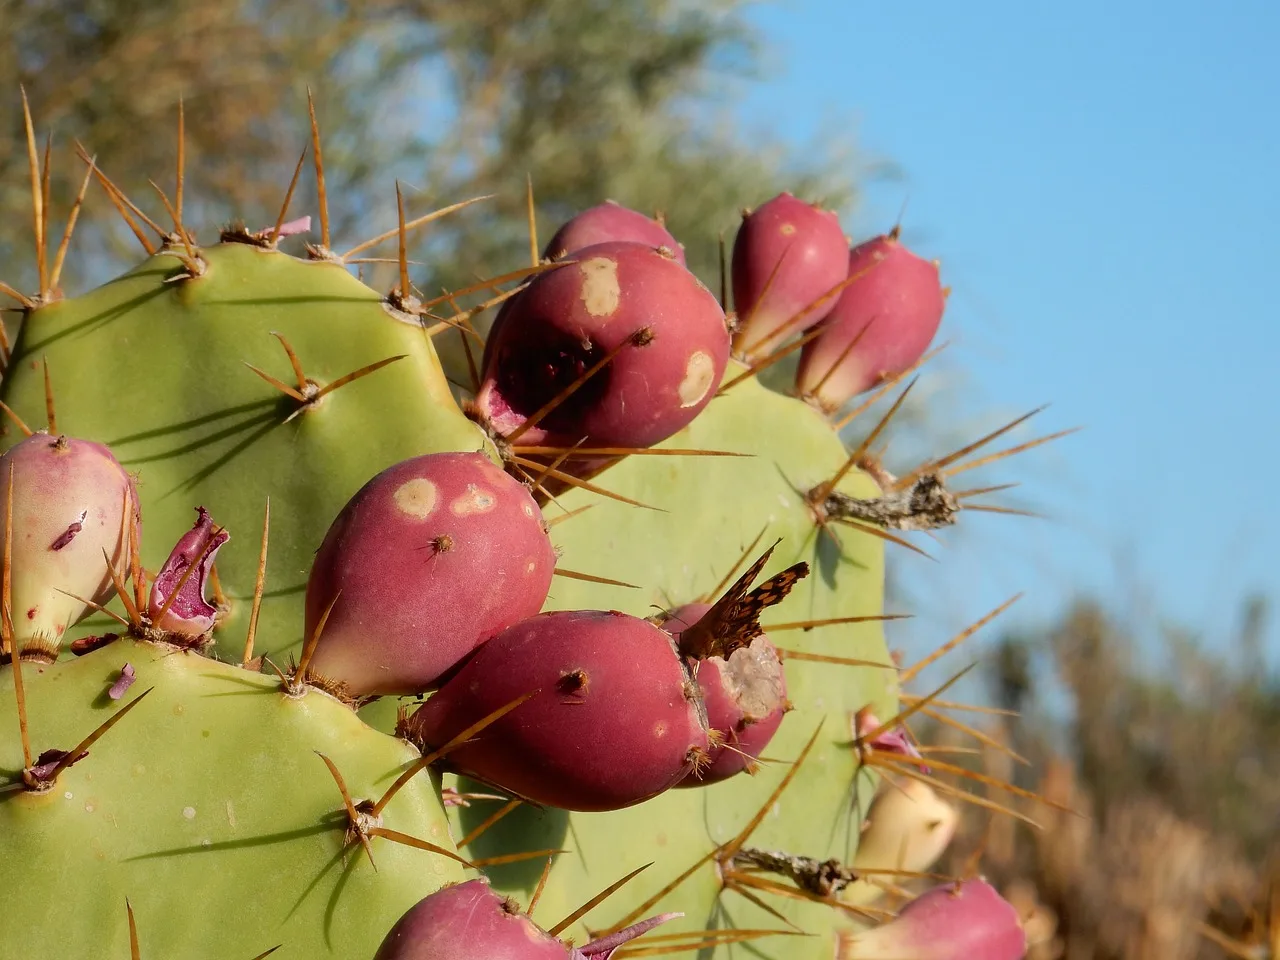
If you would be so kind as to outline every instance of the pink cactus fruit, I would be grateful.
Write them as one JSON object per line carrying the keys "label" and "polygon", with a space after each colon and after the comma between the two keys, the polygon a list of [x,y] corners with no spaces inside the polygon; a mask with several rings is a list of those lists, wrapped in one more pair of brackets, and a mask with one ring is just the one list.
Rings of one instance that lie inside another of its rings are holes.
{"label": "pink cactus fruit", "polygon": [[412,694],[431,689],[479,644],[516,622],[537,613],[546,598],[557,560],[541,512],[527,489],[479,453],[445,453],[410,458],[381,472],[356,493],[333,522],[313,562],[306,594],[306,637],[311,637],[332,603],[311,662],[311,672],[340,683],[354,696]]}
{"label": "pink cactus fruit", "polygon": [[975,879],[935,887],[908,903],[894,920],[864,933],[840,934],[836,954],[837,960],[998,960],[1022,960],[1027,950],[1026,932],[1017,911],[984,879]]}
{"label": "pink cactus fruit", "polygon": [[517,902],[494,893],[484,878],[444,887],[412,906],[388,932],[373,960],[587,960],[609,960],[619,947],[659,925],[684,914],[674,913],[657,916],[577,948],[543,931],[521,909]]}
{"label": "pink cactus fruit", "polygon": [[544,259],[559,260],[593,245],[618,241],[632,242],[655,248],[667,248],[680,265],[686,265],[683,247],[659,220],[623,206],[611,199],[578,214],[564,224],[549,241],[544,251]]}
{"label": "pink cactus fruit", "polygon": [[[900,724],[889,726],[881,723],[869,704],[852,715],[850,724],[855,741],[860,745],[862,749],[894,754],[922,761],[923,755],[904,727]],[[932,772],[930,767],[921,763],[919,767],[921,772],[927,774]]]}
{"label": "pink cactus fruit", "polygon": [[231,539],[226,530],[216,526],[209,513],[200,506],[196,523],[177,543],[156,577],[148,600],[148,613],[154,628],[179,637],[194,639],[207,635],[214,627],[218,610],[205,597],[216,553]]}
{"label": "pink cactus fruit", "polygon": [[566,960],[568,951],[564,944],[543,931],[521,911],[517,903],[492,891],[485,880],[477,879],[440,889],[417,903],[397,921],[379,947],[373,960]]}
{"label": "pink cactus fruit", "polygon": [[818,335],[802,349],[796,380],[799,393],[826,410],[835,410],[852,397],[911,367],[923,356],[939,328],[947,298],[940,283],[938,262],[922,259],[899,242],[895,232],[868,241],[854,248],[849,255],[848,275],[855,278],[840,296]]}
{"label": "pink cactus fruit", "polygon": [[[709,727],[720,735],[720,741],[711,745],[709,765],[697,774],[691,774],[679,783],[681,787],[702,786],[721,781],[745,770],[754,772],[755,762],[778,729],[787,709],[785,678],[782,663],[775,648],[767,636],[762,634],[732,652],[727,658],[712,656],[696,661],[695,676],[703,696]],[[707,603],[685,604],[671,612],[660,624],[679,644],[681,630],[694,624],[713,607]]]}
{"label": "pink cactus fruit", "polygon": [[900,870],[919,873],[926,871],[941,857],[955,834],[958,818],[955,808],[940,799],[935,791],[922,781],[903,778],[900,783],[883,789],[870,808],[852,865],[856,872]]}
{"label": "pink cactus fruit", "polygon": [[[729,341],[724,314],[712,293],[667,253],[634,243],[612,242],[578,250],[573,264],[538,275],[511,304],[490,336],[490,351],[473,411],[499,436],[518,437],[522,443],[568,446],[585,440],[587,446],[647,447],[659,442],[690,423],[713,397],[728,361]],[[535,425],[525,427],[525,420],[577,382],[576,390]],[[584,373],[612,357],[584,382]]]}
{"label": "pink cactus fruit", "polygon": [[499,331],[509,315],[515,302],[523,292],[522,288],[521,290],[506,300],[499,307],[485,337],[483,350],[481,355],[480,370],[484,371],[490,368],[494,344],[497,340]]}
{"label": "pink cactus fruit", "polygon": [[701,697],[668,633],[645,620],[614,611],[564,611],[541,614],[517,624],[485,643],[408,721],[409,736],[424,752],[443,746],[459,733],[528,693],[532,696],[447,755],[449,767],[534,803],[579,811],[613,810],[639,803],[675,785],[707,758],[710,743]]}
{"label": "pink cactus fruit", "polygon": [[734,335],[734,353],[748,362],[767,356],[788,339],[820,322],[831,310],[836,299],[822,300],[823,296],[838,286],[847,276],[849,245],[836,215],[784,192],[745,215],[733,247],[731,270],[735,310],[740,325]]}
{"label": "pink cactus fruit", "polygon": [[[13,518],[10,597],[16,650],[38,650],[53,657],[66,630],[89,612],[89,606],[69,594],[103,604],[115,595],[103,551],[119,571],[128,560],[128,526],[125,513],[135,511],[138,497],[133,480],[105,445],[68,437],[37,433],[16,444],[0,457],[0,484],[13,483]],[[6,536],[4,512],[0,506],[0,536]]]}

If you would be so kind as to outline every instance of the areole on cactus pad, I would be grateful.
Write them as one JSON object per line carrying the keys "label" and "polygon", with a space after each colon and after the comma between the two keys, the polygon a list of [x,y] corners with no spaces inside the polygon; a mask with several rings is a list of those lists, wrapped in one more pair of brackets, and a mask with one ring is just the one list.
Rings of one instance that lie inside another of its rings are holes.
{"label": "areole on cactus pad", "polygon": [[[598,958],[682,952],[722,960],[737,943],[769,957],[820,960],[919,941],[920,917],[978,935],[1003,901],[983,890],[868,932],[866,878],[893,865],[857,860],[861,825],[880,778],[938,777],[952,768],[912,752],[899,690],[921,667],[897,669],[883,638],[883,549],[907,531],[948,523],[972,501],[943,483],[981,443],[894,478],[868,451],[883,422],[851,453],[820,403],[768,390],[754,374],[798,345],[802,324],[745,367],[728,357],[732,319],[649,218],[605,204],[565,227],[546,261],[437,300],[419,301],[408,279],[408,230],[467,203],[413,219],[337,255],[322,204],[319,238],[302,259],[279,250],[279,238],[308,227],[283,205],[275,227],[201,243],[173,206],[173,229],[153,227],[94,163],[87,172],[134,223],[148,258],[104,287],[69,299],[43,265],[36,294],[13,292],[22,327],[4,361],[6,508],[0,684],[0,863],[21,865],[22,882],[9,893],[0,958],[27,956],[31,943],[60,956],[210,957]],[[432,336],[475,337],[473,318],[502,307],[473,388],[450,390]],[[399,285],[383,296],[350,273],[351,258],[400,234]],[[894,355],[905,370],[929,345],[920,337]],[[544,931],[528,919],[534,908],[563,920]],[[311,152],[322,176],[318,124]]]}

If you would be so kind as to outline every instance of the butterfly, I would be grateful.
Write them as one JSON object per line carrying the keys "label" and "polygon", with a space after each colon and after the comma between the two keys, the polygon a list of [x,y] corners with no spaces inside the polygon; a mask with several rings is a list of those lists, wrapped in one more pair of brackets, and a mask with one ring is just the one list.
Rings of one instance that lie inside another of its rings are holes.
{"label": "butterfly", "polygon": [[728,657],[735,651],[763,633],[758,618],[765,609],[781,602],[796,584],[810,573],[807,562],[799,562],[770,578],[753,590],[750,586],[764,567],[780,540],[778,540],[754,563],[694,625],[683,630],[680,639],[681,651],[702,660],[709,656]]}

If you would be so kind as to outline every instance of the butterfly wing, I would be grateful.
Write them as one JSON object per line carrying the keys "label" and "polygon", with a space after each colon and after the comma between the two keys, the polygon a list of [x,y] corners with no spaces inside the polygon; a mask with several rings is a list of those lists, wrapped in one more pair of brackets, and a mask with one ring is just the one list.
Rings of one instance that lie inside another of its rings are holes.
{"label": "butterfly wing", "polygon": [[681,633],[681,652],[701,659],[711,656],[729,657],[734,650],[747,645],[763,632],[758,622],[763,610],[782,601],[798,581],[809,574],[809,564],[800,562],[775,575],[753,590],[750,586],[763,570],[779,541],[775,541],[696,623]]}
{"label": "butterfly wing", "polygon": [[735,604],[718,629],[717,644],[717,654],[727,658],[738,648],[749,645],[751,641],[763,633],[758,619],[764,610],[781,602],[799,581],[809,574],[809,565],[805,562],[799,562],[774,576],[753,590]]}
{"label": "butterfly wing", "polygon": [[683,653],[700,659],[714,653],[714,648],[721,629],[720,625],[732,617],[734,608],[748,595],[751,585],[768,561],[779,540],[771,546],[740,576],[696,623],[682,631],[680,645]]}

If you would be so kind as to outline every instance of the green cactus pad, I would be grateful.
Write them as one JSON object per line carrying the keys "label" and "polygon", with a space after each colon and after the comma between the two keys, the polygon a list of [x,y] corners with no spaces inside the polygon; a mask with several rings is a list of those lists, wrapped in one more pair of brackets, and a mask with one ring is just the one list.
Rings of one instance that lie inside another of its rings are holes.
{"label": "green cactus pad", "polygon": [[[280,958],[367,958],[395,920],[414,902],[446,883],[463,879],[462,865],[439,855],[374,837],[375,871],[357,845],[341,855],[346,819],[339,790],[317,752],[331,758],[357,801],[378,797],[416,755],[410,746],[366,727],[349,708],[314,690],[295,700],[281,692],[279,681],[166,647],[122,639],[80,659],[23,669],[33,750],[70,749],[108,717],[151,688],[145,699],[109,731],[44,794],[12,789],[0,795],[0,859],[6,878],[0,957],[128,958],[127,897],[137,917],[143,960],[246,960],[281,942]],[[381,814],[384,826],[453,850],[442,808],[431,779],[422,773],[396,795]],[[0,774],[14,780],[23,765],[11,668],[0,671]],[[137,681],[118,702],[106,695],[126,661],[135,668]]]}
{"label": "green cactus pad", "polygon": [[[667,512],[637,508],[581,490],[568,491],[544,509],[549,520],[590,504],[592,508],[552,526],[564,567],[643,586],[634,590],[567,579],[554,580],[547,609],[611,608],[642,616],[685,603],[715,588],[758,534],[761,538],[750,559],[782,538],[761,579],[804,559],[812,571],[781,604],[766,611],[763,624],[875,615],[883,611],[883,541],[848,528],[832,529],[842,547],[817,528],[803,493],[836,474],[848,455],[828,423],[806,404],[770,391],[751,378],[723,393],[690,426],[659,446],[750,453],[752,457],[632,456],[593,479],[595,484]],[[626,873],[652,860],[655,864],[590,914],[572,931],[581,943],[588,927],[599,930],[620,920],[717,845],[730,840],[749,822],[784,775],[788,764],[779,762],[711,787],[674,790],[627,810],[598,814],[517,809],[464,853],[488,857],[519,841],[529,848],[562,846],[537,910],[542,921],[556,921]],[[885,718],[897,711],[896,670],[793,661],[786,662],[789,700],[794,704],[765,756],[790,763],[821,723],[818,741],[794,781],[751,838],[748,845],[813,857],[851,859],[875,781],[865,772],[856,782],[849,714],[870,703]],[[663,933],[730,925],[742,928],[779,928],[779,921],[731,891],[720,896],[715,867],[710,862],[649,912],[684,911],[688,916],[665,927]],[[766,894],[762,898],[814,937],[768,939],[752,946],[753,955],[801,960],[830,960],[835,927],[845,924],[837,910]],[[890,664],[880,623],[872,621],[771,634],[779,647]],[[525,899],[539,879],[540,864],[529,863],[489,871],[498,888]],[[497,806],[478,802],[451,812],[462,837]],[[868,476],[853,471],[838,488],[860,498],[880,495]],[[705,959],[729,957],[729,947],[698,954]]]}
{"label": "green cactus pad", "polygon": [[[337,263],[305,260],[246,244],[224,243],[202,250],[208,271],[197,279],[173,280],[185,270],[176,256],[160,252],[129,273],[82,297],[42,306],[25,319],[3,387],[3,400],[34,428],[44,427],[45,395],[41,360],[48,360],[60,432],[109,444],[125,467],[138,475],[144,527],[143,564],[154,571],[195,519],[195,506],[203,504],[234,538],[218,556],[218,572],[232,609],[215,634],[223,653],[238,659],[253,593],[264,504],[272,498],[271,545],[257,651],[276,657],[300,646],[304,590],[312,555],[345,501],[379,470],[408,457],[436,451],[483,449],[487,441],[454,404],[433,346],[422,325],[393,315],[378,295]],[[286,354],[274,331],[291,343],[307,377],[323,385],[392,356],[406,357],[336,389],[313,408],[284,423],[299,405],[247,368],[248,362],[290,386],[296,381]],[[18,437],[10,427],[6,447]]]}

